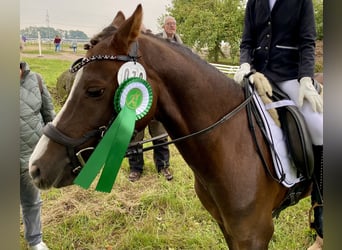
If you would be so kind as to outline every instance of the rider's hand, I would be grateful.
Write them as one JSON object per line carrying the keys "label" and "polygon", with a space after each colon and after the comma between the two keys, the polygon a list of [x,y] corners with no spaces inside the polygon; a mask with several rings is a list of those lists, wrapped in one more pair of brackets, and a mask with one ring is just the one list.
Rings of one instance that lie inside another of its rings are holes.
{"label": "rider's hand", "polygon": [[263,74],[259,72],[256,72],[249,77],[250,82],[254,84],[259,96],[263,96],[266,95],[269,97],[273,96],[272,95],[272,87],[270,83],[267,78]]}
{"label": "rider's hand", "polygon": [[298,105],[301,107],[303,104],[304,98],[308,100],[311,105],[313,110],[317,113],[317,111],[321,113],[323,112],[323,101],[322,96],[320,96],[316,90],[313,85],[312,80],[310,77],[302,77],[300,80],[300,85],[299,94]]}
{"label": "rider's hand", "polygon": [[240,69],[235,73],[234,78],[234,79],[237,83],[242,84],[244,77],[246,74],[250,73],[251,69],[250,64],[248,63],[244,63],[240,65]]}

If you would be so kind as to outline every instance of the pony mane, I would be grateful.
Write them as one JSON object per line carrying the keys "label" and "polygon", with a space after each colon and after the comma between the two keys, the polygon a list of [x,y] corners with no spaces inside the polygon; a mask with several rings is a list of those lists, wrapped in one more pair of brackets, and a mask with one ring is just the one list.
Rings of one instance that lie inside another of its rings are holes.
{"label": "pony mane", "polygon": [[177,51],[186,56],[193,59],[199,63],[204,64],[208,64],[208,62],[207,62],[201,58],[198,54],[193,52],[191,48],[187,46],[186,45],[171,41],[170,39],[166,39],[162,37],[155,34],[149,33],[145,33],[145,35],[154,38],[152,39],[156,39],[162,43],[164,43],[171,47],[172,47],[172,49]]}
{"label": "pony mane", "polygon": [[[88,50],[97,44],[101,41],[105,39],[114,34],[117,30],[117,28],[112,25],[110,25],[106,27],[101,31],[92,37],[89,43],[85,44],[84,47],[85,50]],[[148,35],[153,35],[150,30],[145,30],[147,31],[141,31],[141,33]]]}
{"label": "pony mane", "polygon": [[110,25],[106,27],[101,31],[97,34],[92,37],[89,43],[85,44],[84,47],[85,50],[88,50],[93,47],[101,41],[110,36],[114,34],[117,30],[117,28],[111,25]]}
{"label": "pony mane", "polygon": [[[166,39],[154,34],[149,30],[143,31],[145,30],[141,30],[141,33],[150,38],[155,39],[162,43],[164,43],[181,53],[190,58],[192,58],[197,62],[201,64],[208,64],[206,61],[202,59],[199,55],[195,53],[188,47],[183,44],[173,42],[169,39]],[[85,44],[84,47],[85,50],[88,50],[96,45],[103,40],[111,36],[116,32],[118,28],[112,25],[110,25],[106,27],[101,31],[92,37],[89,43]],[[216,71],[219,72],[215,67],[212,68]]]}

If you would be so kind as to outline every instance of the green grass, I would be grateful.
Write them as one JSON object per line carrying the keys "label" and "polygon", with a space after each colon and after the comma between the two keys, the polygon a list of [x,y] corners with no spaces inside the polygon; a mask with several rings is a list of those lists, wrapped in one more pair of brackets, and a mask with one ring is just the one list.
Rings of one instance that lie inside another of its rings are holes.
{"label": "green grass", "polygon": [[[224,239],[218,227],[212,218],[202,206],[195,194],[193,187],[193,178],[192,173],[173,146],[170,146],[172,156],[170,160],[174,178],[171,182],[167,182],[163,177],[158,176],[153,165],[151,152],[145,152],[145,158],[146,164],[143,176],[138,182],[132,183],[128,181],[128,164],[125,158],[112,192],[107,194],[94,191],[94,186],[88,190],[84,190],[77,186],[72,186],[61,189],[53,189],[46,191],[42,191],[43,205],[42,213],[44,238],[45,242],[53,249],[157,249],[227,249]],[[275,233],[268,249],[277,250],[297,250],[305,249],[313,242],[313,234],[308,228],[308,210],[310,206],[309,199],[305,199],[295,206],[289,208],[281,213],[279,219],[275,219]],[[21,246],[25,249],[25,243],[22,237],[22,225],[21,227]]]}
{"label": "green grass", "polygon": [[67,60],[51,59],[47,59],[43,57],[33,57],[35,58],[27,57],[23,57],[22,60],[26,61],[29,65],[31,70],[37,72],[41,74],[52,96],[54,96],[53,101],[56,110],[59,110],[61,108],[61,104],[56,94],[56,88],[57,78],[66,70],[70,67],[71,63],[71,62]]}
{"label": "green grass", "polygon": [[[170,145],[171,155],[170,161],[174,179],[169,182],[157,174],[153,162],[152,151],[145,152],[145,168],[142,177],[138,182],[132,183],[127,179],[129,173],[127,159],[123,163],[118,175],[112,192],[108,194],[94,191],[95,182],[89,190],[85,190],[77,186],[71,186],[60,189],[52,189],[42,192],[43,205],[42,210],[43,239],[52,250],[73,249],[77,250],[146,249],[210,249],[215,250],[228,249],[218,226],[201,204],[195,193],[193,186],[193,174],[173,145]],[[275,232],[269,246],[270,250],[302,250],[311,245],[314,240],[313,232],[308,228],[308,213],[310,206],[310,199],[306,198],[294,206],[283,211],[278,219],[274,219]],[[22,59],[28,62],[32,70],[42,73],[49,87],[53,91],[57,77],[70,66],[70,62],[56,59],[30,58],[24,56]],[[27,249],[23,234],[23,226],[21,222],[20,229],[20,237],[21,249]]]}
{"label": "green grass", "polygon": [[53,89],[55,86],[57,79],[61,73],[68,69],[72,63],[68,60],[51,59],[41,58],[25,58],[24,56],[23,60],[27,62],[32,70],[38,72],[43,76],[46,83],[49,88]]}
{"label": "green grass", "polygon": [[[39,55],[39,46],[37,42],[26,42],[24,46],[24,53],[27,54],[34,54]],[[42,43],[41,46],[41,51],[42,55],[54,55],[56,54],[54,45],[51,41],[50,43]],[[61,52],[64,52],[72,53],[72,48],[70,48],[70,44],[64,43],[61,46]],[[84,54],[84,49],[83,51],[84,44],[79,42],[77,50],[77,54]],[[57,54],[60,53],[60,52],[57,52]]]}

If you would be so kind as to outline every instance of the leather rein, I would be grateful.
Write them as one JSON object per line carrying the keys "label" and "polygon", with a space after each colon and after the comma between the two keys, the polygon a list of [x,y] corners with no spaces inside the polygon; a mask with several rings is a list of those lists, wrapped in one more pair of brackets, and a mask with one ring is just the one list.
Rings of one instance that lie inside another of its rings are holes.
{"label": "leather rein", "polygon": [[[114,120],[116,116],[114,113],[108,125],[100,126],[99,128],[89,131],[80,138],[73,138],[66,135],[55,127],[52,123],[48,123],[43,129],[43,134],[50,138],[52,140],[66,147],[72,166],[72,172],[77,175],[85,164],[85,161],[82,155],[85,152],[94,150],[94,147],[89,147],[77,150],[77,148],[88,141],[92,138],[98,138],[100,141]],[[160,146],[167,145],[182,141],[194,136],[203,134],[213,129],[232,117],[245,107],[251,100],[253,96],[248,96],[244,101],[215,123],[201,130],[176,139],[141,149],[144,151],[148,151]],[[136,47],[134,51],[135,56],[127,55],[119,55],[115,56],[111,55],[98,55],[85,58],[81,58],[75,61],[71,67],[70,72],[74,73],[90,62],[106,60],[117,61],[136,61],[138,57]],[[168,136],[167,133],[159,136],[151,138],[152,139],[131,143],[126,153],[126,157],[130,155],[140,153],[136,146],[157,139],[163,138]]]}

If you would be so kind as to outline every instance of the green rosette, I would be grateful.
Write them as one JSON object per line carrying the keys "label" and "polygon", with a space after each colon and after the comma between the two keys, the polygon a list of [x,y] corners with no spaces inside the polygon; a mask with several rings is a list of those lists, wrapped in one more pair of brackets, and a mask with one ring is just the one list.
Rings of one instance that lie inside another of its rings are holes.
{"label": "green rosette", "polygon": [[129,78],[121,83],[115,95],[114,100],[114,107],[117,113],[121,111],[124,106],[126,106],[131,109],[134,109],[136,113],[136,120],[139,120],[147,114],[151,107],[153,99],[152,89],[149,83],[144,80],[144,79],[136,77]]}
{"label": "green rosette", "polygon": [[118,114],[118,115],[101,140],[77,177],[75,178],[74,183],[86,189],[89,187],[103,166],[103,169],[100,178],[96,187],[96,191],[106,192],[110,192],[112,188],[126,152],[134,130],[135,125],[135,121],[140,119],[147,114],[152,104],[153,98],[151,86],[144,80],[140,78],[129,78],[121,84],[116,92],[114,99],[114,107]]}

